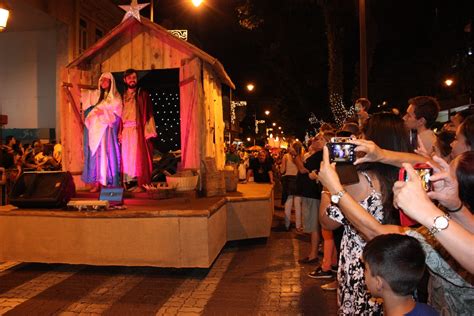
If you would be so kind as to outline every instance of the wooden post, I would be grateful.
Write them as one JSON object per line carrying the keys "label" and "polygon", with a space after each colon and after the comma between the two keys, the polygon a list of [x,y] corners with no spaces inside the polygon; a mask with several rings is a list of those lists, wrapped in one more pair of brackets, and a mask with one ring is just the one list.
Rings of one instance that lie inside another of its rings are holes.
{"label": "wooden post", "polygon": [[366,11],[365,0],[359,0],[359,16],[360,38],[360,97],[367,98],[368,94],[367,77],[368,79],[367,72],[367,53],[366,30]]}

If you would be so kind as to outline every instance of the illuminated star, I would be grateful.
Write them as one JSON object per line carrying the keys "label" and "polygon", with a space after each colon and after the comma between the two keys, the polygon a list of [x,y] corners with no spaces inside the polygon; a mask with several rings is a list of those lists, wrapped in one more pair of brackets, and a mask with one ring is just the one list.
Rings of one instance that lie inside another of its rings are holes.
{"label": "illuminated star", "polygon": [[141,22],[140,15],[139,11],[145,7],[149,5],[149,3],[142,4],[138,4],[136,0],[132,0],[130,5],[119,5],[119,7],[125,11],[127,11],[126,12],[123,18],[122,22],[131,17],[133,17],[139,21]]}

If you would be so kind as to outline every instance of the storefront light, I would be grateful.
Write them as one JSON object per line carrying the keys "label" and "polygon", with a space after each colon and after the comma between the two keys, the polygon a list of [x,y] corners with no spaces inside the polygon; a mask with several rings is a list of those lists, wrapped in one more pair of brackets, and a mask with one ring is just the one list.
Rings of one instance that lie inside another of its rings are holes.
{"label": "storefront light", "polygon": [[0,31],[2,31],[6,28],[10,12],[10,10],[6,4],[7,3],[1,2],[0,3]]}

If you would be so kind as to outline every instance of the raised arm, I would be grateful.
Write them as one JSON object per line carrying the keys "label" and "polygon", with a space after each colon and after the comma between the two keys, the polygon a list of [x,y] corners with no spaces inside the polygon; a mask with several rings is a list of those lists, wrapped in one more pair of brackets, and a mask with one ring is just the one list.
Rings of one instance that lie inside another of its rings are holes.
{"label": "raised arm", "polygon": [[432,164],[436,165],[436,163],[428,157],[412,153],[400,152],[392,151],[383,149],[378,146],[372,141],[360,139],[355,140],[351,140],[350,142],[358,146],[355,149],[356,152],[364,152],[365,156],[356,159],[355,164],[361,164],[367,162],[378,162],[395,166],[400,167],[405,162],[413,164],[420,163],[425,163],[429,162]]}
{"label": "raised arm", "polygon": [[[458,182],[454,172],[451,172],[451,166],[442,159],[436,156],[432,158],[438,163],[438,166],[432,166],[434,170],[434,174],[429,178],[433,185],[433,191],[427,193],[432,200],[437,200],[449,213],[452,219],[456,221],[467,230],[472,233],[474,233],[474,216],[464,204],[459,197]],[[453,160],[452,164],[456,162]]]}
{"label": "raised arm", "polygon": [[[395,206],[402,208],[406,214],[424,226],[430,229],[433,227],[435,218],[439,216],[443,216],[446,214],[436,207],[431,201],[426,193],[423,189],[420,180],[412,166],[408,164],[403,165],[407,171],[409,178],[407,182],[397,181],[394,186],[394,202]],[[436,238],[455,259],[465,268],[471,273],[474,273],[474,235],[461,226],[458,222],[451,220],[447,228],[433,234]]]}
{"label": "raised arm", "polygon": [[325,190],[323,190],[321,195],[321,199],[319,211],[319,217],[321,226],[325,229],[330,230],[334,230],[341,226],[341,223],[338,222],[330,218],[327,213],[327,209],[331,204],[329,191]]}
{"label": "raised arm", "polygon": [[[351,196],[350,192],[346,192],[339,200],[338,206],[346,218],[359,232],[366,240],[370,240],[375,237],[382,234],[395,233],[401,234],[405,231],[403,227],[394,225],[382,225],[371,215]],[[319,174],[319,180],[328,190],[332,194],[336,194],[344,189],[341,183],[338,175],[335,169],[335,163],[330,164],[329,157],[329,153],[327,147],[324,147],[323,158]]]}

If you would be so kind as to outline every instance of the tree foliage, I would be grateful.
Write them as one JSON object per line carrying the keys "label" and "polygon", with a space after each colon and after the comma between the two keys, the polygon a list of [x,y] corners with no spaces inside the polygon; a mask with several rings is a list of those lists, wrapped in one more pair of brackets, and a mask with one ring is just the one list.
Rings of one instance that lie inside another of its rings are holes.
{"label": "tree foliage", "polygon": [[[345,90],[352,91],[352,85],[346,87],[344,83],[344,55],[346,32],[353,36],[354,31],[351,25],[354,21],[354,6],[352,1],[332,0],[323,1],[313,0],[284,0],[276,2],[269,0],[243,0],[237,8],[240,25],[249,31],[261,47],[261,54],[260,58],[271,74],[273,84],[277,87],[271,91],[279,93],[282,104],[292,109],[289,114],[299,123],[294,128],[295,132],[301,132],[302,126],[308,125],[307,119],[310,112],[314,112],[319,117],[326,119],[331,119],[329,103],[332,108],[343,103]],[[331,102],[334,98],[328,97],[335,94],[339,96],[339,103]],[[352,79],[354,73],[350,72],[348,76]],[[307,121],[301,125],[301,120]]]}

